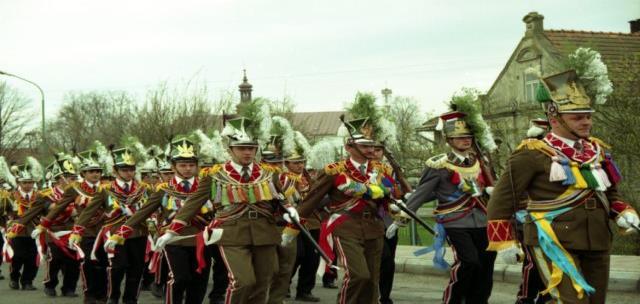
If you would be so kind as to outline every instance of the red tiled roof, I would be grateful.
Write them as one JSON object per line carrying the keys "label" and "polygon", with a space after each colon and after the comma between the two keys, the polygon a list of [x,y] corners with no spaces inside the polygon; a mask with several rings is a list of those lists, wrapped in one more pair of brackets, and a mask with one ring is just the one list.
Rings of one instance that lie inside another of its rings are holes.
{"label": "red tiled roof", "polygon": [[559,52],[565,56],[572,52],[579,47],[589,47],[600,52],[603,60],[608,67],[613,72],[623,67],[622,63],[625,62],[625,57],[634,53],[640,53],[640,33],[625,33],[603,32],[563,30],[544,30],[544,35]]}

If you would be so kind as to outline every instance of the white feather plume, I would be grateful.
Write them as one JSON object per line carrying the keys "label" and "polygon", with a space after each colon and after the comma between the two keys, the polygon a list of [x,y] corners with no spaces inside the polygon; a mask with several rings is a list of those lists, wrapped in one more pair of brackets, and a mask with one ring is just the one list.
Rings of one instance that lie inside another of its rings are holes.
{"label": "white feather plume", "polygon": [[33,157],[30,156],[26,158],[26,164],[31,167],[30,168],[30,173],[32,176],[34,180],[39,181],[44,177],[44,172],[42,167],[38,160]]}
{"label": "white feather plume", "polygon": [[15,188],[16,187],[16,183],[15,176],[12,174],[7,162],[4,156],[0,156],[0,178],[10,185]]}
{"label": "white feather plume", "polygon": [[336,137],[322,139],[311,147],[308,157],[308,163],[311,167],[319,170],[323,168],[328,164],[339,160],[347,154],[344,151],[344,142],[342,138]]}
{"label": "white feather plume", "polygon": [[294,133],[294,137],[295,145],[300,149],[303,151],[303,157],[308,158],[311,150],[311,146],[305,136],[299,131],[295,131]]}
{"label": "white feather plume", "polygon": [[584,86],[586,92],[593,100],[595,104],[603,104],[606,102],[606,98],[613,92],[613,85],[608,76],[608,71],[607,67],[602,60],[600,53],[589,48],[584,48],[580,47],[573,53],[569,55],[569,67],[576,70],[577,75],[580,79],[580,83]]}
{"label": "white feather plume", "polygon": [[194,133],[197,137],[199,141],[199,153],[202,158],[208,159],[212,159],[219,162],[223,162],[231,158],[230,157],[223,143],[220,133],[216,130],[211,138],[206,135],[202,130],[198,129]]}
{"label": "white feather plume", "polygon": [[282,143],[281,152],[285,154],[290,152],[294,150],[295,146],[294,136],[294,131],[290,123],[286,118],[279,116],[272,117],[271,128],[272,131],[271,135],[279,135],[282,139]]}

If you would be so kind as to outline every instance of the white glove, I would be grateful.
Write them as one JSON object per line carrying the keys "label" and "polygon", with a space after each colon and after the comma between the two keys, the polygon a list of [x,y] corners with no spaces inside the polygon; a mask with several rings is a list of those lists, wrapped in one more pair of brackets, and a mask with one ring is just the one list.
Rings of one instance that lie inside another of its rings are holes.
{"label": "white glove", "polygon": [[300,218],[298,213],[296,209],[293,207],[287,207],[285,208],[288,212],[283,215],[284,220],[288,222],[289,223],[293,223],[293,221],[300,223]]}
{"label": "white glove", "polygon": [[399,225],[395,222],[394,221],[387,229],[385,235],[387,239],[392,239],[396,235],[398,228],[399,230]]}
{"label": "white glove", "polygon": [[40,235],[43,231],[40,227],[41,226],[36,226],[38,227],[34,228],[31,234],[31,236],[32,238],[37,240],[38,239]]}
{"label": "white glove", "polygon": [[295,235],[284,233],[282,233],[281,236],[281,242],[280,246],[283,247],[287,247],[296,237]]}
{"label": "white glove", "polygon": [[168,232],[158,238],[156,241],[155,247],[156,251],[162,251],[164,248],[176,235],[172,233]]}
{"label": "white glove", "polygon": [[509,265],[515,265],[522,260],[522,258],[524,254],[519,246],[515,245],[501,251],[499,251],[499,255],[500,255],[503,262]]}
{"label": "white glove", "polygon": [[396,213],[402,212],[401,211],[400,207],[397,206],[399,205],[392,203],[391,203],[390,205],[389,203],[389,208],[391,212]]}
{"label": "white glove", "polygon": [[115,248],[117,245],[117,241],[112,239],[108,239],[104,244],[103,246],[106,252],[114,252]]}
{"label": "white glove", "polygon": [[205,244],[208,245],[214,244],[220,240],[222,236],[224,229],[220,228],[214,228],[210,230],[206,228],[205,227],[204,236]]}
{"label": "white glove", "polygon": [[408,192],[403,195],[405,196],[403,196],[405,200],[408,200],[411,196],[412,194],[413,196],[414,191],[410,192]]}
{"label": "white glove", "polygon": [[633,227],[637,227],[640,226],[640,219],[638,215],[634,212],[628,212],[628,211],[623,213],[617,218],[616,223],[620,228],[626,229],[624,233],[626,234],[629,233],[635,233],[639,232]]}
{"label": "white glove", "polygon": [[490,196],[492,195],[494,188],[493,186],[490,186],[485,188],[485,192]]}

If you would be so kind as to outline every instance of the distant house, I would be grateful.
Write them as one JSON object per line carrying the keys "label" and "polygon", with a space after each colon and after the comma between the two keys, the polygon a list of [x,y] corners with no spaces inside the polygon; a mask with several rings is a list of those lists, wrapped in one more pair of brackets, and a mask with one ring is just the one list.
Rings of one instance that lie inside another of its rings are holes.
{"label": "distant house", "polygon": [[602,59],[608,67],[611,79],[616,89],[616,80],[624,74],[626,56],[634,54],[640,54],[640,19],[631,21],[631,31],[627,33],[595,32],[589,31],[557,30],[546,30],[543,26],[543,16],[535,12],[531,12],[522,19],[525,24],[525,32],[508,61],[487,93],[481,97],[484,115],[490,126],[499,145],[499,149],[494,158],[496,164],[503,164],[505,159],[524,136],[529,126],[529,120],[538,117],[545,117],[540,104],[535,101],[535,88],[538,83],[540,75],[549,75],[560,71],[562,64],[569,54],[579,47],[589,47],[601,53]]}
{"label": "distant house", "polygon": [[295,112],[291,114],[291,122],[294,129],[299,131],[306,135],[310,141],[315,141],[323,137],[336,136],[338,130],[341,124],[340,116],[346,113],[343,111],[330,111],[328,112]]}

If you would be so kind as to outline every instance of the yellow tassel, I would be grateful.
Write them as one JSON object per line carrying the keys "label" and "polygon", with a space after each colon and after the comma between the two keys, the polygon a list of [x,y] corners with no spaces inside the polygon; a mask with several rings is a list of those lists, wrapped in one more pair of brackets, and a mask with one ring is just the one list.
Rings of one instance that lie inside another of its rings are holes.
{"label": "yellow tassel", "polygon": [[267,184],[267,182],[264,182],[261,184],[264,196],[263,195],[263,200],[267,201],[273,199],[272,193],[271,193]]}
{"label": "yellow tassel", "polygon": [[580,189],[586,189],[588,186],[584,178],[581,174],[577,163],[572,161],[570,165],[572,173],[576,179],[575,188]]}

